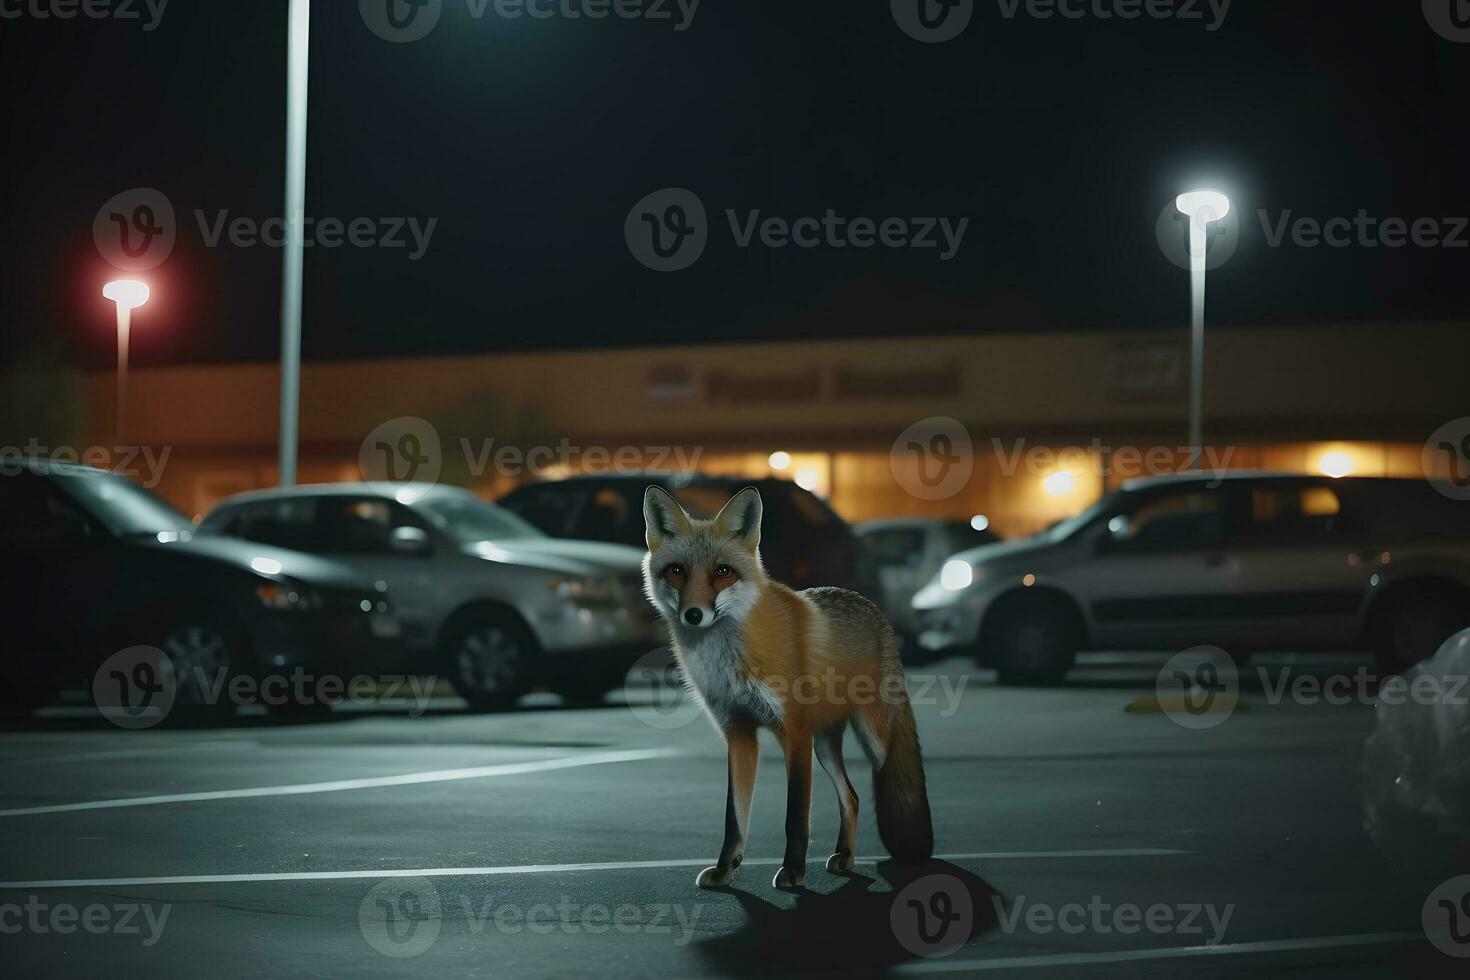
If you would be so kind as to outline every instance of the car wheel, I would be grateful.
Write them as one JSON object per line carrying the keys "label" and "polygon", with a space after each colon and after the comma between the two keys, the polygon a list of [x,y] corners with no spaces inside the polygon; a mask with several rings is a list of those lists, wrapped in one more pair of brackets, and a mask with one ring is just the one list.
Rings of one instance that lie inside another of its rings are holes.
{"label": "car wheel", "polygon": [[1082,638],[1082,630],[1075,613],[1060,601],[1027,597],[1013,602],[998,612],[998,621],[987,627],[981,650],[987,662],[997,670],[1000,683],[1008,685],[1053,685],[1061,682],[1073,664]]}
{"label": "car wheel", "polygon": [[529,673],[536,642],[528,630],[508,613],[469,616],[450,632],[447,648],[455,690],[476,711],[498,710],[511,706],[530,689]]}
{"label": "car wheel", "polygon": [[214,615],[190,612],[172,617],[163,630],[158,646],[167,656],[173,671],[175,689],[173,711],[182,716],[220,718],[233,718],[236,706],[229,698],[230,682],[245,659],[241,634]]}
{"label": "car wheel", "polygon": [[1380,675],[1387,676],[1401,673],[1433,655],[1447,638],[1470,625],[1470,613],[1463,598],[1448,589],[1427,588],[1408,593],[1393,601],[1389,608],[1377,618],[1373,646]]}

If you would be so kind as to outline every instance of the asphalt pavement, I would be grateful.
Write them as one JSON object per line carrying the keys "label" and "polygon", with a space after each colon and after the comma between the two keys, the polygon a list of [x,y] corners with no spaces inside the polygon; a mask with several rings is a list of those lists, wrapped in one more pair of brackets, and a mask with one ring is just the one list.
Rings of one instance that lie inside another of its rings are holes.
{"label": "asphalt pavement", "polygon": [[[773,740],[765,737],[747,862],[730,889],[699,891],[693,880],[720,848],[725,795],[724,748],[706,721],[669,691],[635,686],[594,707],[564,707],[551,695],[534,695],[514,712],[476,716],[451,697],[434,698],[425,714],[367,706],[304,722],[259,714],[220,724],[124,730],[83,709],[56,709],[0,733],[0,945],[11,977],[641,976],[976,973],[1033,977],[1294,976],[1327,977],[1461,977],[1466,963],[1426,940],[1420,912],[1436,880],[1395,867],[1364,835],[1359,773],[1363,741],[1374,725],[1371,698],[1316,700],[1244,679],[1238,702],[1204,724],[1152,699],[1157,662],[1097,657],[1064,688],[1006,689],[957,659],[912,671],[939,853],[929,866],[901,867],[885,857],[873,823],[868,767],[849,738],[847,758],[863,804],[856,871],[844,876],[822,870],[838,827],[832,787],[817,770],[806,892],[791,895],[770,886],[783,843],[784,769]],[[1285,659],[1270,675],[1327,676],[1351,666]]]}

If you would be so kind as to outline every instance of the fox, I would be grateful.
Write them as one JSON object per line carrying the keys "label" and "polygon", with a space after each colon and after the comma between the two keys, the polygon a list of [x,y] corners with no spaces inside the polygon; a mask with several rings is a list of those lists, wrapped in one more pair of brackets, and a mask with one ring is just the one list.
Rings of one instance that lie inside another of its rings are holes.
{"label": "fox", "polygon": [[787,776],[786,842],[782,862],[771,884],[787,892],[804,888],[814,756],[835,785],[840,819],[836,844],[824,867],[831,873],[848,873],[854,865],[859,801],[846,772],[842,750],[845,731],[851,726],[872,768],[879,838],[895,859],[916,864],[933,856],[933,828],[920,745],[894,630],[875,604],[856,592],[828,586],[796,591],[766,575],[760,555],[763,504],[758,489],[749,486],[735,494],[712,520],[695,519],[665,490],[651,485],[643,497],[647,550],[642,566],[647,597],[668,625],[672,650],[688,689],[726,742],[728,770],[724,840],[716,863],[697,874],[698,888],[729,886],[745,854],[758,757],[757,734],[761,727],[772,731],[784,752]]}

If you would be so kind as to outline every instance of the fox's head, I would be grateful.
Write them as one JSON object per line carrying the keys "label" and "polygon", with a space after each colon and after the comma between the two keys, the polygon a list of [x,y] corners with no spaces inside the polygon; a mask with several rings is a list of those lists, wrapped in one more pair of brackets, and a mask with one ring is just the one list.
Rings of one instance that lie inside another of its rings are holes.
{"label": "fox's head", "polygon": [[712,521],[692,518],[670,494],[651,485],[645,493],[644,508],[648,553],[643,563],[647,595],[666,618],[683,628],[706,629],[722,621],[741,621],[754,605],[766,578],[758,552],[763,504],[756,488],[748,487],[736,494]]}

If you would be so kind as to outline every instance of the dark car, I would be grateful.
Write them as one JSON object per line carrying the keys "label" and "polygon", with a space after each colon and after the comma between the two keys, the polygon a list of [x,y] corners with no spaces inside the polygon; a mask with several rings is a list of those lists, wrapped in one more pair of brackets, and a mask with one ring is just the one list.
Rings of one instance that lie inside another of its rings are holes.
{"label": "dark car", "polygon": [[795,588],[835,586],[858,590],[871,598],[878,594],[875,578],[861,556],[858,543],[849,525],[817,496],[787,480],[651,473],[639,475],[582,476],[521,486],[498,502],[553,537],[610,541],[645,549],[645,526],[642,507],[645,488],[654,484],[668,491],[694,516],[710,518],[740,489],[754,485],[761,493],[764,512],[760,551],[766,569],[772,577]]}
{"label": "dark car", "polygon": [[217,681],[242,676],[289,675],[297,669],[313,674],[356,675],[371,665],[359,659],[376,649],[375,634],[394,630],[386,596],[372,582],[333,562],[289,550],[194,534],[190,520],[158,497],[121,476],[88,467],[28,459],[0,460],[0,560],[5,570],[3,648],[6,677],[0,697],[12,711],[42,705],[65,687],[91,683],[91,674],[110,654],[141,645],[163,650],[178,682],[173,703],[185,706],[232,708]]}

